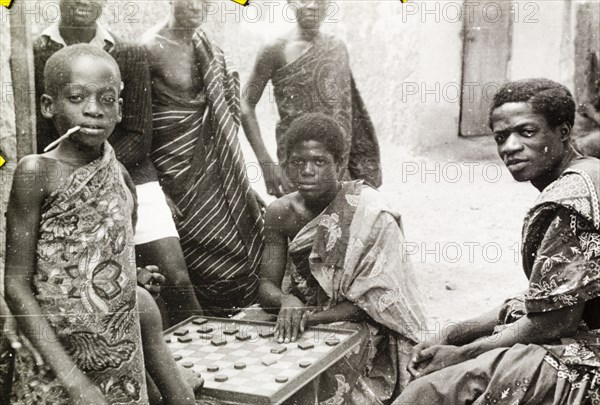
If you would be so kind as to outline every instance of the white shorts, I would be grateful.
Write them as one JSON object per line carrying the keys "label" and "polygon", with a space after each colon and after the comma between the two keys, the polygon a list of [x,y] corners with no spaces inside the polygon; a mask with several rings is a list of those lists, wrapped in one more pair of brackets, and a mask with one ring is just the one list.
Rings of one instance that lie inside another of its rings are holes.
{"label": "white shorts", "polygon": [[136,186],[138,202],[137,219],[134,241],[136,245],[148,243],[157,240],[169,237],[179,237],[173,220],[171,211],[166,201],[165,195],[157,181]]}

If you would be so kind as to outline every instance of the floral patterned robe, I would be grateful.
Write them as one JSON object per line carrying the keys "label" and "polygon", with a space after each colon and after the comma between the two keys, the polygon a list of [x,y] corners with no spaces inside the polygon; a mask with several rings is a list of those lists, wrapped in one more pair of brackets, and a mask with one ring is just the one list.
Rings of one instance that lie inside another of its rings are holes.
{"label": "floral patterned robe", "polygon": [[359,181],[344,182],[342,188],[330,205],[318,216],[301,229],[289,246],[289,253],[294,265],[291,274],[291,292],[308,305],[328,308],[344,301],[350,301],[365,311],[370,317],[370,322],[356,323],[345,322],[329,325],[358,330],[362,338],[359,348],[324,373],[319,383],[319,402],[325,405],[346,403],[373,404],[383,403],[395,395],[408,381],[406,366],[412,345],[419,341],[419,332],[425,321],[422,309],[422,297],[418,291],[412,268],[403,251],[404,239],[399,215],[377,191]]}
{"label": "floral patterned robe", "polygon": [[[37,266],[33,280],[33,290],[38,303],[65,350],[85,374],[98,385],[111,404],[132,404],[147,403],[144,363],[136,298],[136,271],[133,239],[132,212],[134,208],[133,198],[123,179],[122,166],[117,162],[112,148],[105,141],[101,157],[74,172],[47,198],[42,207],[37,255]],[[29,341],[22,335],[23,348],[16,352],[11,402],[18,404],[69,404],[66,391]]]}

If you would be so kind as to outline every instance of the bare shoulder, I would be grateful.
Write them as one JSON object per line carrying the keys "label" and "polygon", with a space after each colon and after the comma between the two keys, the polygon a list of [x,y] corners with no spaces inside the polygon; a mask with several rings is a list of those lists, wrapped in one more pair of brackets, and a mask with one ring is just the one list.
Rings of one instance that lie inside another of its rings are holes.
{"label": "bare shoulder", "polygon": [[50,188],[50,174],[56,172],[57,168],[56,163],[51,159],[47,159],[40,155],[29,155],[22,158],[18,163],[13,176],[12,194],[14,198],[23,203],[28,204],[43,198],[47,195]]}
{"label": "bare shoulder", "polygon": [[263,45],[260,49],[258,53],[258,63],[269,65],[273,70],[277,69],[285,63],[284,51],[287,40],[285,36],[275,39]]}
{"label": "bare shoulder", "polygon": [[165,39],[160,33],[166,23],[162,22],[153,26],[143,33],[138,43],[144,48],[146,52],[149,57],[154,56],[158,53],[160,53],[163,48],[164,50],[164,43]]}
{"label": "bare shoulder", "polygon": [[300,198],[299,193],[295,192],[284,196],[271,203],[267,208],[265,218],[265,228],[274,228],[286,232],[286,230],[291,230],[296,222],[297,217],[300,210]]}

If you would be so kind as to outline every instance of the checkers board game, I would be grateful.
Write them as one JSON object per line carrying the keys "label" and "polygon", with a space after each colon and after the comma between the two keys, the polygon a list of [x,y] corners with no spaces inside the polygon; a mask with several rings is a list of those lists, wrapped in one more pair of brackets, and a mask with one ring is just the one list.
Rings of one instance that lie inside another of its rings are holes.
{"label": "checkers board game", "polygon": [[188,319],[164,331],[165,340],[177,363],[183,367],[192,369],[205,380],[202,393],[220,400],[248,404],[273,404],[282,402],[300,389],[358,345],[359,341],[358,331],[323,327],[311,327],[295,342],[277,344],[273,336],[275,323],[222,318],[201,317],[197,316]]}

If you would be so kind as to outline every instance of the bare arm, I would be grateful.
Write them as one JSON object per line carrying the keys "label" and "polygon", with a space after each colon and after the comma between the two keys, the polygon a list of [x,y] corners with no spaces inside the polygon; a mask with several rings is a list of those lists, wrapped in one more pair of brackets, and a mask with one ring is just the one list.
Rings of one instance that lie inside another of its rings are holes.
{"label": "bare arm", "polygon": [[268,152],[265,146],[261,133],[256,113],[256,106],[260,100],[268,82],[271,78],[276,69],[280,51],[276,45],[270,45],[259,51],[254,67],[250,75],[248,82],[243,90],[241,103],[242,125],[245,133],[258,159],[265,177],[265,181],[269,194],[280,196],[286,193],[290,188],[283,176],[282,170]]}
{"label": "bare arm", "polygon": [[50,325],[35,298],[31,286],[36,264],[36,250],[39,233],[39,224],[42,204],[47,194],[46,186],[43,180],[48,171],[41,159],[31,156],[23,159],[16,168],[7,211],[7,244],[5,277],[6,281],[6,301],[15,317],[21,330],[52,369],[59,380],[67,390],[74,403],[91,403],[106,404],[107,402],[99,390],[83,373],[66,353],[53,329]]}
{"label": "bare arm", "polygon": [[137,287],[137,293],[140,316],[140,320],[142,335],[142,341],[145,363],[148,372],[152,379],[156,384],[163,398],[163,404],[168,405],[183,405],[187,404],[192,405],[195,403],[194,394],[189,386],[185,382],[168,348],[165,344],[161,326],[162,322],[158,308],[147,290]]}
{"label": "bare arm", "polygon": [[345,301],[333,307],[320,312],[318,312],[306,315],[306,326],[331,323],[336,322],[361,322],[369,319],[367,313],[360,308],[349,301]]}
{"label": "bare arm", "polygon": [[303,313],[308,309],[300,299],[293,295],[284,293],[281,288],[282,281],[285,273],[287,261],[288,236],[284,230],[286,221],[290,220],[291,214],[284,197],[276,201],[267,208],[265,219],[265,247],[262,258],[260,274],[259,297],[261,305],[265,310],[278,313],[275,339],[280,342],[295,341],[301,332],[300,330]]}
{"label": "bare arm", "polygon": [[265,219],[265,226],[264,230],[265,244],[261,260],[259,289],[258,296],[262,308],[270,312],[278,312],[282,304],[284,294],[281,288],[283,278],[285,273],[287,261],[287,250],[288,246],[287,237],[282,229],[282,224],[283,220],[288,214],[281,200],[277,200],[267,208]]}
{"label": "bare arm", "polygon": [[416,376],[426,375],[446,367],[472,359],[484,353],[497,348],[511,347],[518,343],[523,344],[539,344],[550,343],[560,338],[574,335],[581,320],[585,304],[581,303],[573,306],[551,311],[526,315],[498,333],[486,338],[479,339],[463,346],[435,345],[424,350],[420,353],[421,359],[421,366],[417,368]]}

